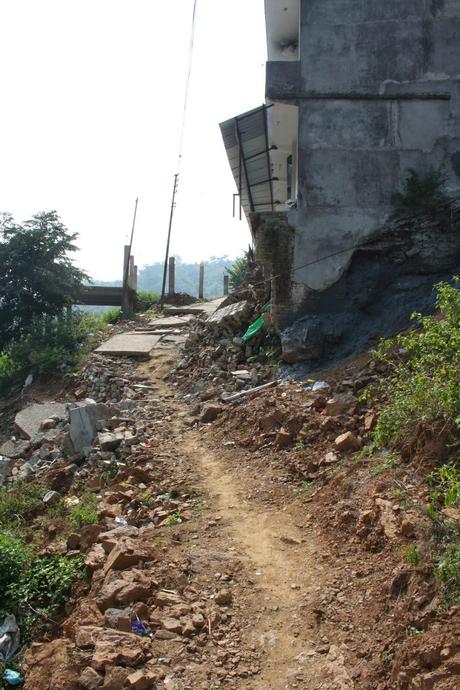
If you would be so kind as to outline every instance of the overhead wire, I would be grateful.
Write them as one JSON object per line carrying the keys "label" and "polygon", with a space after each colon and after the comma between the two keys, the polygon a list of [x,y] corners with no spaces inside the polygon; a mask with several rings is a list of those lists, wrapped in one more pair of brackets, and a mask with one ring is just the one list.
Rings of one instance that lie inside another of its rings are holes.
{"label": "overhead wire", "polygon": [[192,19],[190,39],[189,48],[185,90],[184,99],[182,122],[180,135],[178,169],[178,174],[180,170],[182,159],[185,128],[186,124],[189,95],[193,61],[194,46],[195,40],[197,5],[199,0],[194,0],[193,5]]}
{"label": "overhead wire", "polygon": [[180,134],[177,171],[174,176],[174,182],[168,230],[163,274],[162,287],[160,301],[160,309],[163,309],[166,286],[166,279],[168,267],[169,251],[176,197],[178,188],[178,183],[183,154],[184,136],[187,116],[187,112],[193,61],[193,55],[195,39],[197,0],[193,0],[193,8],[187,68],[182,119]]}

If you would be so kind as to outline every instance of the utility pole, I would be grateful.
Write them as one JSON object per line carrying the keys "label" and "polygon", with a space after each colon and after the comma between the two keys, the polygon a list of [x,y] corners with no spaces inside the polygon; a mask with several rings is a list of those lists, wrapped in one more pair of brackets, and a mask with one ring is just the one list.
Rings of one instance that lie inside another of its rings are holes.
{"label": "utility pole", "polygon": [[129,245],[125,245],[125,249],[123,271],[123,281],[122,304],[122,311],[125,316],[129,313],[130,309],[129,296],[129,267],[134,233],[135,227],[138,203],[138,198],[136,198],[133,219],[130,241]]}
{"label": "utility pole", "polygon": [[160,308],[162,311],[164,304],[165,292],[167,271],[168,263],[171,232],[173,218],[175,205],[175,198],[177,190],[179,173],[174,174],[174,181],[172,198],[171,205],[169,224],[165,258],[163,275],[162,288],[160,302]]}

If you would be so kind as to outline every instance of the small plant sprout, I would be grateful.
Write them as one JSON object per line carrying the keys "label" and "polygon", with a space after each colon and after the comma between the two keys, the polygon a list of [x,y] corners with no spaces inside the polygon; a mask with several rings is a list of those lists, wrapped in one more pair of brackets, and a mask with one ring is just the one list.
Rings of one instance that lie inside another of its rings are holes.
{"label": "small plant sprout", "polygon": [[403,552],[403,556],[406,561],[414,567],[418,567],[420,565],[421,559],[420,553],[416,544],[414,543],[407,547]]}

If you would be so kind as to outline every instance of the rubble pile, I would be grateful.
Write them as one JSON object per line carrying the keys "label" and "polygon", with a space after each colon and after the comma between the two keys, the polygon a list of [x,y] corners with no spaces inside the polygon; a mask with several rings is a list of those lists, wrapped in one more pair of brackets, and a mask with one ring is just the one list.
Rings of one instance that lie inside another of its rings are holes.
{"label": "rubble pile", "polygon": [[243,397],[228,405],[214,426],[226,430],[237,445],[252,450],[292,450],[283,461],[296,475],[304,479],[314,479],[318,472],[339,462],[341,457],[361,449],[369,439],[369,435],[377,420],[377,413],[359,400],[359,393],[369,384],[377,381],[382,373],[374,361],[370,361],[361,366],[351,368],[346,378],[336,381],[331,377],[329,381],[287,381],[279,383],[278,387],[265,390],[247,400]]}
{"label": "rubble pile", "polygon": [[268,350],[276,351],[277,338],[272,331],[270,315],[266,314],[264,327],[259,336],[245,341],[242,337],[251,323],[262,313],[263,302],[258,301],[258,293],[250,287],[229,296],[213,315],[191,321],[189,334],[184,344],[181,358],[169,378],[173,381],[185,392],[187,401],[198,403],[228,395],[247,387],[259,385],[273,379],[275,366],[274,359],[269,356]]}
{"label": "rubble pile", "polygon": [[[67,607],[68,617],[59,630],[50,622],[51,639],[32,643],[25,654],[22,670],[25,677],[25,690],[47,690],[51,687],[74,689],[149,689],[157,686],[190,690],[224,685],[259,673],[259,652],[240,649],[241,607],[234,601],[233,590],[242,566],[237,558],[211,552],[202,542],[193,520],[199,498],[196,490],[189,487],[190,472],[183,462],[176,462],[177,450],[170,431],[187,413],[178,411],[170,392],[158,397],[157,382],[149,382],[147,375],[133,373],[131,362],[93,356],[78,382],[70,402],[27,405],[16,417],[17,434],[1,446],[2,481],[8,488],[16,478],[35,481],[42,489],[43,512],[52,507],[60,510],[39,527],[43,532],[39,555],[83,556],[90,576],[86,590],[83,584]],[[84,504],[89,492],[94,497],[97,519],[77,526],[66,522],[62,516]],[[197,548],[184,554],[180,542],[192,538]],[[218,518],[204,528],[213,531]],[[82,397],[93,392],[96,399]]]}

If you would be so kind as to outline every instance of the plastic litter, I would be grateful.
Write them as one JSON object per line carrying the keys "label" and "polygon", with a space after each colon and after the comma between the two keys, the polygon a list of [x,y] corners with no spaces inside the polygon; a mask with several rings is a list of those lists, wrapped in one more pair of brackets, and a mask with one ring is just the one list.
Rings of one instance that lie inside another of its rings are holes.
{"label": "plastic litter", "polygon": [[314,392],[322,390],[328,390],[332,387],[325,381],[318,381],[314,383],[312,387],[312,391]]}
{"label": "plastic litter", "polygon": [[64,499],[64,505],[69,508],[77,505],[81,502],[79,498],[75,496],[71,496]]}
{"label": "plastic litter", "polygon": [[245,343],[249,340],[258,335],[264,328],[266,324],[266,320],[263,315],[264,314],[269,314],[271,311],[271,305],[268,303],[262,308],[262,315],[258,318],[250,325],[245,333],[242,337],[242,341]]}
{"label": "plastic litter", "polygon": [[133,621],[132,620],[131,626],[132,632],[140,636],[147,636],[149,633],[149,629],[138,619]]}
{"label": "plastic litter", "polygon": [[327,382],[323,381],[318,381],[313,384],[305,387],[304,386],[304,391],[307,392],[313,392],[326,391],[330,390],[331,386]]}
{"label": "plastic litter", "polygon": [[18,686],[22,684],[24,679],[22,675],[18,672],[10,669],[6,669],[3,675],[3,679],[7,685],[14,686]]}
{"label": "plastic litter", "polygon": [[114,518],[117,525],[127,526],[128,524],[127,520],[121,517],[118,516]]}
{"label": "plastic litter", "polygon": [[2,624],[0,626],[0,660],[5,661],[9,660],[14,655],[20,644],[20,631],[14,615],[8,614],[3,620]]}

